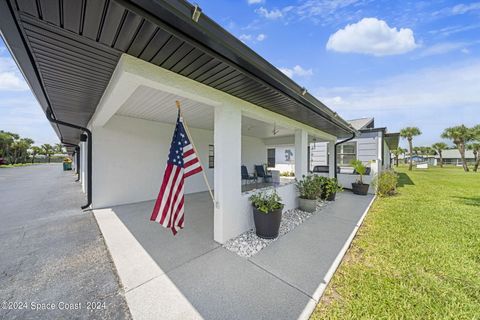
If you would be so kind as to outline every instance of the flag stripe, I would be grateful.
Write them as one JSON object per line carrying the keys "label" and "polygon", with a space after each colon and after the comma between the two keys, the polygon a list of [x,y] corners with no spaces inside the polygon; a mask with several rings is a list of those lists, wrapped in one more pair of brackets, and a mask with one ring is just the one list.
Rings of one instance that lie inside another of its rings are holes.
{"label": "flag stripe", "polygon": [[199,159],[187,134],[183,125],[183,120],[179,115],[173,137],[168,160],[159,194],[155,203],[150,220],[158,222],[163,226],[171,229],[174,235],[184,227],[185,216],[184,213],[184,179],[202,171],[202,168]]}
{"label": "flag stripe", "polygon": [[[164,179],[162,183],[161,188],[159,192],[159,195],[164,193],[166,189],[166,186],[170,176],[172,169],[173,166],[169,165],[168,164],[164,175]],[[162,198],[159,196],[156,201],[151,219],[152,221],[156,221],[160,208],[162,204]]]}

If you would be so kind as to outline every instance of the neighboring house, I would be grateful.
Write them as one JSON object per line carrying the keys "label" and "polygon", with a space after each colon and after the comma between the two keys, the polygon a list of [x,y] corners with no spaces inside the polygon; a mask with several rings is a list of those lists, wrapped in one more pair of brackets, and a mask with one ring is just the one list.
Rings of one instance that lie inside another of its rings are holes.
{"label": "neighboring house", "polygon": [[[460,152],[456,149],[448,149],[442,151],[443,164],[450,165],[462,166],[462,160],[460,156]],[[465,157],[468,165],[469,164],[474,164],[475,162],[475,157],[472,150],[466,150],[465,153]],[[439,155],[434,155],[437,160],[438,164],[439,164],[440,159]]]}
{"label": "neighboring house", "polygon": [[[94,0],[74,1],[65,6],[45,5],[43,1],[13,0],[0,2],[0,32],[33,92],[62,142],[72,148],[80,148],[80,177],[89,201],[85,207],[102,208],[155,199],[162,180],[177,114],[176,100],[181,101],[184,118],[188,125],[208,179],[214,190],[215,202],[212,210],[214,239],[221,243],[253,227],[249,194],[242,192],[240,167],[245,164],[252,173],[254,165],[265,164],[273,159],[273,152],[266,153],[268,146],[277,145],[282,140],[291,147],[278,152],[278,158],[290,165],[297,177],[309,173],[308,144],[315,141],[328,141],[330,153],[335,143],[358,133],[353,127],[300,86],[206,16],[193,14],[195,7],[184,1],[100,1]],[[298,206],[294,184],[276,186],[287,210]],[[185,181],[185,194],[206,191],[206,186],[200,173]],[[383,137],[384,131],[365,131],[365,135]],[[336,164],[330,159],[330,176],[334,177]],[[210,201],[208,193],[204,193],[203,203]],[[343,155],[340,159],[342,166],[347,159]],[[378,156],[378,161],[385,161],[383,156]]]}
{"label": "neighboring house", "polygon": [[[374,118],[362,118],[348,121],[359,133],[355,138],[337,146],[337,169],[339,182],[343,184],[345,188],[350,188],[350,181],[356,178],[351,167],[350,162],[355,159],[361,160],[366,166],[371,168],[370,173],[365,179],[369,183],[373,175],[383,170],[391,167],[390,150],[398,148],[399,138],[399,133],[388,133],[387,128],[383,127],[375,128],[374,122]],[[333,158],[328,150],[329,142],[319,142],[311,140],[309,146],[309,171],[316,171],[320,170],[328,174],[328,167]],[[276,146],[270,145],[268,150],[269,155],[274,153],[281,156],[284,149],[292,149],[292,145],[285,144],[286,141],[281,141],[285,143]],[[268,166],[273,169],[283,171],[289,167],[285,165],[282,157],[280,157],[280,163],[275,157],[275,162],[269,161]]]}

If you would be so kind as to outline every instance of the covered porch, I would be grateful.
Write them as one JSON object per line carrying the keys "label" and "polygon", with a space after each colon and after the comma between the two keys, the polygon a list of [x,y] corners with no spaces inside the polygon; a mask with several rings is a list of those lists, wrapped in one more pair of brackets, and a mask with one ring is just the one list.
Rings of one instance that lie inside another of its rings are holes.
{"label": "covered porch", "polygon": [[159,226],[149,222],[145,212],[153,206],[153,201],[117,206],[107,209],[93,210],[125,289],[127,301],[133,317],[137,319],[158,318],[158,314],[167,319],[298,319],[307,319],[317,303],[355,234],[372,202],[373,196],[357,196],[347,191],[338,195],[338,200],[330,204],[289,233],[281,237],[251,258],[243,258],[227,250],[213,240],[213,205],[207,192],[186,195],[186,214],[187,227],[174,237]]}
{"label": "covered porch", "polygon": [[[297,208],[297,196],[292,177],[263,177],[257,172],[258,179],[252,183],[244,183],[241,172],[242,165],[250,175],[260,168],[267,170],[267,146],[285,139],[293,143],[296,159],[294,168],[295,176],[301,176],[308,173],[308,145],[314,138],[335,142],[336,137],[318,129],[236,98],[130,56],[123,54],[89,126],[94,136],[92,157],[94,162],[93,199],[93,208],[103,208],[155,199],[161,183],[178,110],[175,106],[176,101],[180,101],[182,114],[204,168],[206,179],[213,190],[215,203],[212,202],[213,238],[216,242],[222,243],[253,227],[252,210],[248,197],[251,193],[268,188],[275,188],[282,197],[286,210]],[[207,191],[207,186],[201,173],[189,178],[185,184],[185,194]],[[152,210],[147,208],[145,214]]]}

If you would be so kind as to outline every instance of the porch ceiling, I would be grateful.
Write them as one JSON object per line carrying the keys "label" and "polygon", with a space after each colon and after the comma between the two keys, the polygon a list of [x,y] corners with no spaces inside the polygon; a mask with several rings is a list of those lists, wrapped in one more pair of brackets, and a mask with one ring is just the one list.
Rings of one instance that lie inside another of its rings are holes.
{"label": "porch ceiling", "polygon": [[[345,137],[354,131],[349,124],[254,52],[203,14],[197,24],[191,20],[193,6],[185,1],[98,0],[71,1],[62,5],[63,1],[33,0],[10,0],[0,2],[0,27],[2,34],[43,109],[51,107],[57,119],[85,126],[91,118],[108,83],[120,55],[126,53],[194,80],[336,136]],[[79,139],[79,130],[55,126],[57,133],[67,142],[77,143]]]}
{"label": "porch ceiling", "polygon": [[[182,111],[184,118],[190,127],[209,130],[214,130],[214,107],[170,93],[141,85],[133,93],[120,107],[116,113],[117,115],[167,123],[175,123],[177,115],[176,100],[181,101]],[[267,122],[244,116],[242,118],[242,135],[265,139],[266,138],[285,136],[294,134],[294,130],[277,124],[273,122]]]}
{"label": "porch ceiling", "polygon": [[116,113],[119,115],[167,123],[175,123],[177,116],[177,110],[175,102],[177,100],[181,101],[183,115],[189,126],[196,128],[213,130],[214,126],[214,111],[213,107],[169,93],[144,86],[139,86],[120,108]]}

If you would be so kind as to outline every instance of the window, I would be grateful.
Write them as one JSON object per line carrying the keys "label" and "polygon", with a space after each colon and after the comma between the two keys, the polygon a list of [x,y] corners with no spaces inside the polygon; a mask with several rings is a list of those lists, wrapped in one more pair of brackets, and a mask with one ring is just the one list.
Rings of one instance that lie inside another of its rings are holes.
{"label": "window", "polygon": [[355,142],[347,142],[338,146],[337,147],[337,164],[340,166],[350,166],[351,161],[356,159],[357,147],[357,143]]}
{"label": "window", "polygon": [[267,166],[271,168],[274,167],[275,167],[275,148],[270,148],[268,149],[267,150]]}
{"label": "window", "polygon": [[209,145],[208,162],[208,168],[214,168],[214,145]]}

